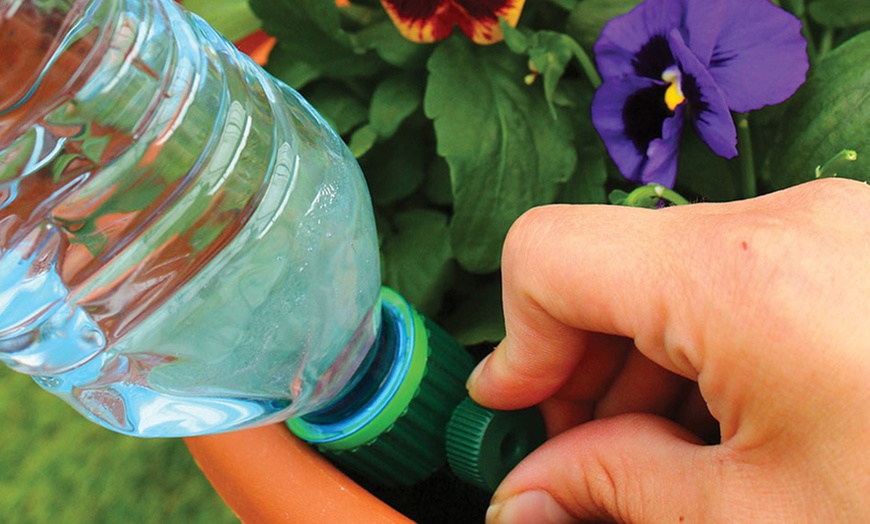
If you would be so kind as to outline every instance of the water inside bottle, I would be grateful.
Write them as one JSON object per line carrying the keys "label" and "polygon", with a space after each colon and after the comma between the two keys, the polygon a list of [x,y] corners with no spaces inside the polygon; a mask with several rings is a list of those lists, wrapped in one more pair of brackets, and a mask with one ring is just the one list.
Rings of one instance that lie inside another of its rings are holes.
{"label": "water inside bottle", "polygon": [[[222,431],[282,419],[321,407],[347,382],[375,339],[380,319],[377,239],[368,194],[356,163],[339,139],[296,92],[270,78],[203,23],[168,2],[96,1],[73,3],[83,13],[66,33],[75,35],[49,51],[41,82],[9,107],[0,106],[0,361],[27,374],[91,419],[118,431],[144,436],[181,436]],[[43,40],[44,27],[21,14],[16,31]],[[34,1],[18,9],[39,9]]]}

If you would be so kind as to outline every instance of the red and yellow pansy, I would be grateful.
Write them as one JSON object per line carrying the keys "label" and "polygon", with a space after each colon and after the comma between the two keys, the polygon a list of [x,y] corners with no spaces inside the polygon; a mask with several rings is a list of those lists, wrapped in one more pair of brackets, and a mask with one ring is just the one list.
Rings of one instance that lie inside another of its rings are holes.
{"label": "red and yellow pansy", "polygon": [[513,27],[518,22],[525,0],[381,0],[382,4],[403,36],[415,42],[426,43],[432,42],[445,38],[451,34],[455,25],[473,41],[478,44],[490,44],[503,40],[499,19],[503,19]]}

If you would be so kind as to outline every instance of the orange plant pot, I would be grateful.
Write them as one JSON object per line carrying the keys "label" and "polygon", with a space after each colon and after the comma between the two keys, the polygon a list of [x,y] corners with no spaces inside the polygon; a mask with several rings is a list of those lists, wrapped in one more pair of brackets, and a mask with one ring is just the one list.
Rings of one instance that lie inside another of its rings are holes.
{"label": "orange plant pot", "polygon": [[310,523],[365,522],[370,523],[408,523],[412,521],[367,491],[340,471],[317,452],[296,437],[282,423],[257,428],[215,435],[185,438],[185,442],[197,463],[217,492],[243,522],[270,524],[287,522]]}

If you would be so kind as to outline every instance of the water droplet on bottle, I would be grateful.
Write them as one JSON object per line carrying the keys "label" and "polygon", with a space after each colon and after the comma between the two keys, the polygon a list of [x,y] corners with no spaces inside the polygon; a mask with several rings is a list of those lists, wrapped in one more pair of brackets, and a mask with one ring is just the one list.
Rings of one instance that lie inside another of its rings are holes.
{"label": "water droplet on bottle", "polygon": [[62,384],[59,378],[53,377],[34,377],[34,379],[38,384],[47,389],[56,388]]}
{"label": "water droplet on bottle", "polygon": [[101,332],[97,330],[91,328],[87,328],[82,330],[81,335],[81,339],[82,343],[88,347],[102,347],[105,343],[105,338]]}

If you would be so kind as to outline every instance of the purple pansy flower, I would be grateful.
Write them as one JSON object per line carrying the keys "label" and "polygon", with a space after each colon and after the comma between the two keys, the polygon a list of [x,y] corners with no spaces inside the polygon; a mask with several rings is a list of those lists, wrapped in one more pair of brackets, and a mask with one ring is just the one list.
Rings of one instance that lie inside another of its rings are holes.
{"label": "purple pansy flower", "polygon": [[645,184],[654,182],[672,188],[676,177],[679,144],[685,118],[689,118],[701,139],[718,155],[729,158],[737,155],[737,137],[730,111],[745,112],[781,102],[790,97],[805,80],[809,65],[800,20],[766,0],[646,0],[631,11],[610,21],[603,29],[594,47],[597,64],[603,80],[592,101],[592,120],[617,166],[627,179]]}

